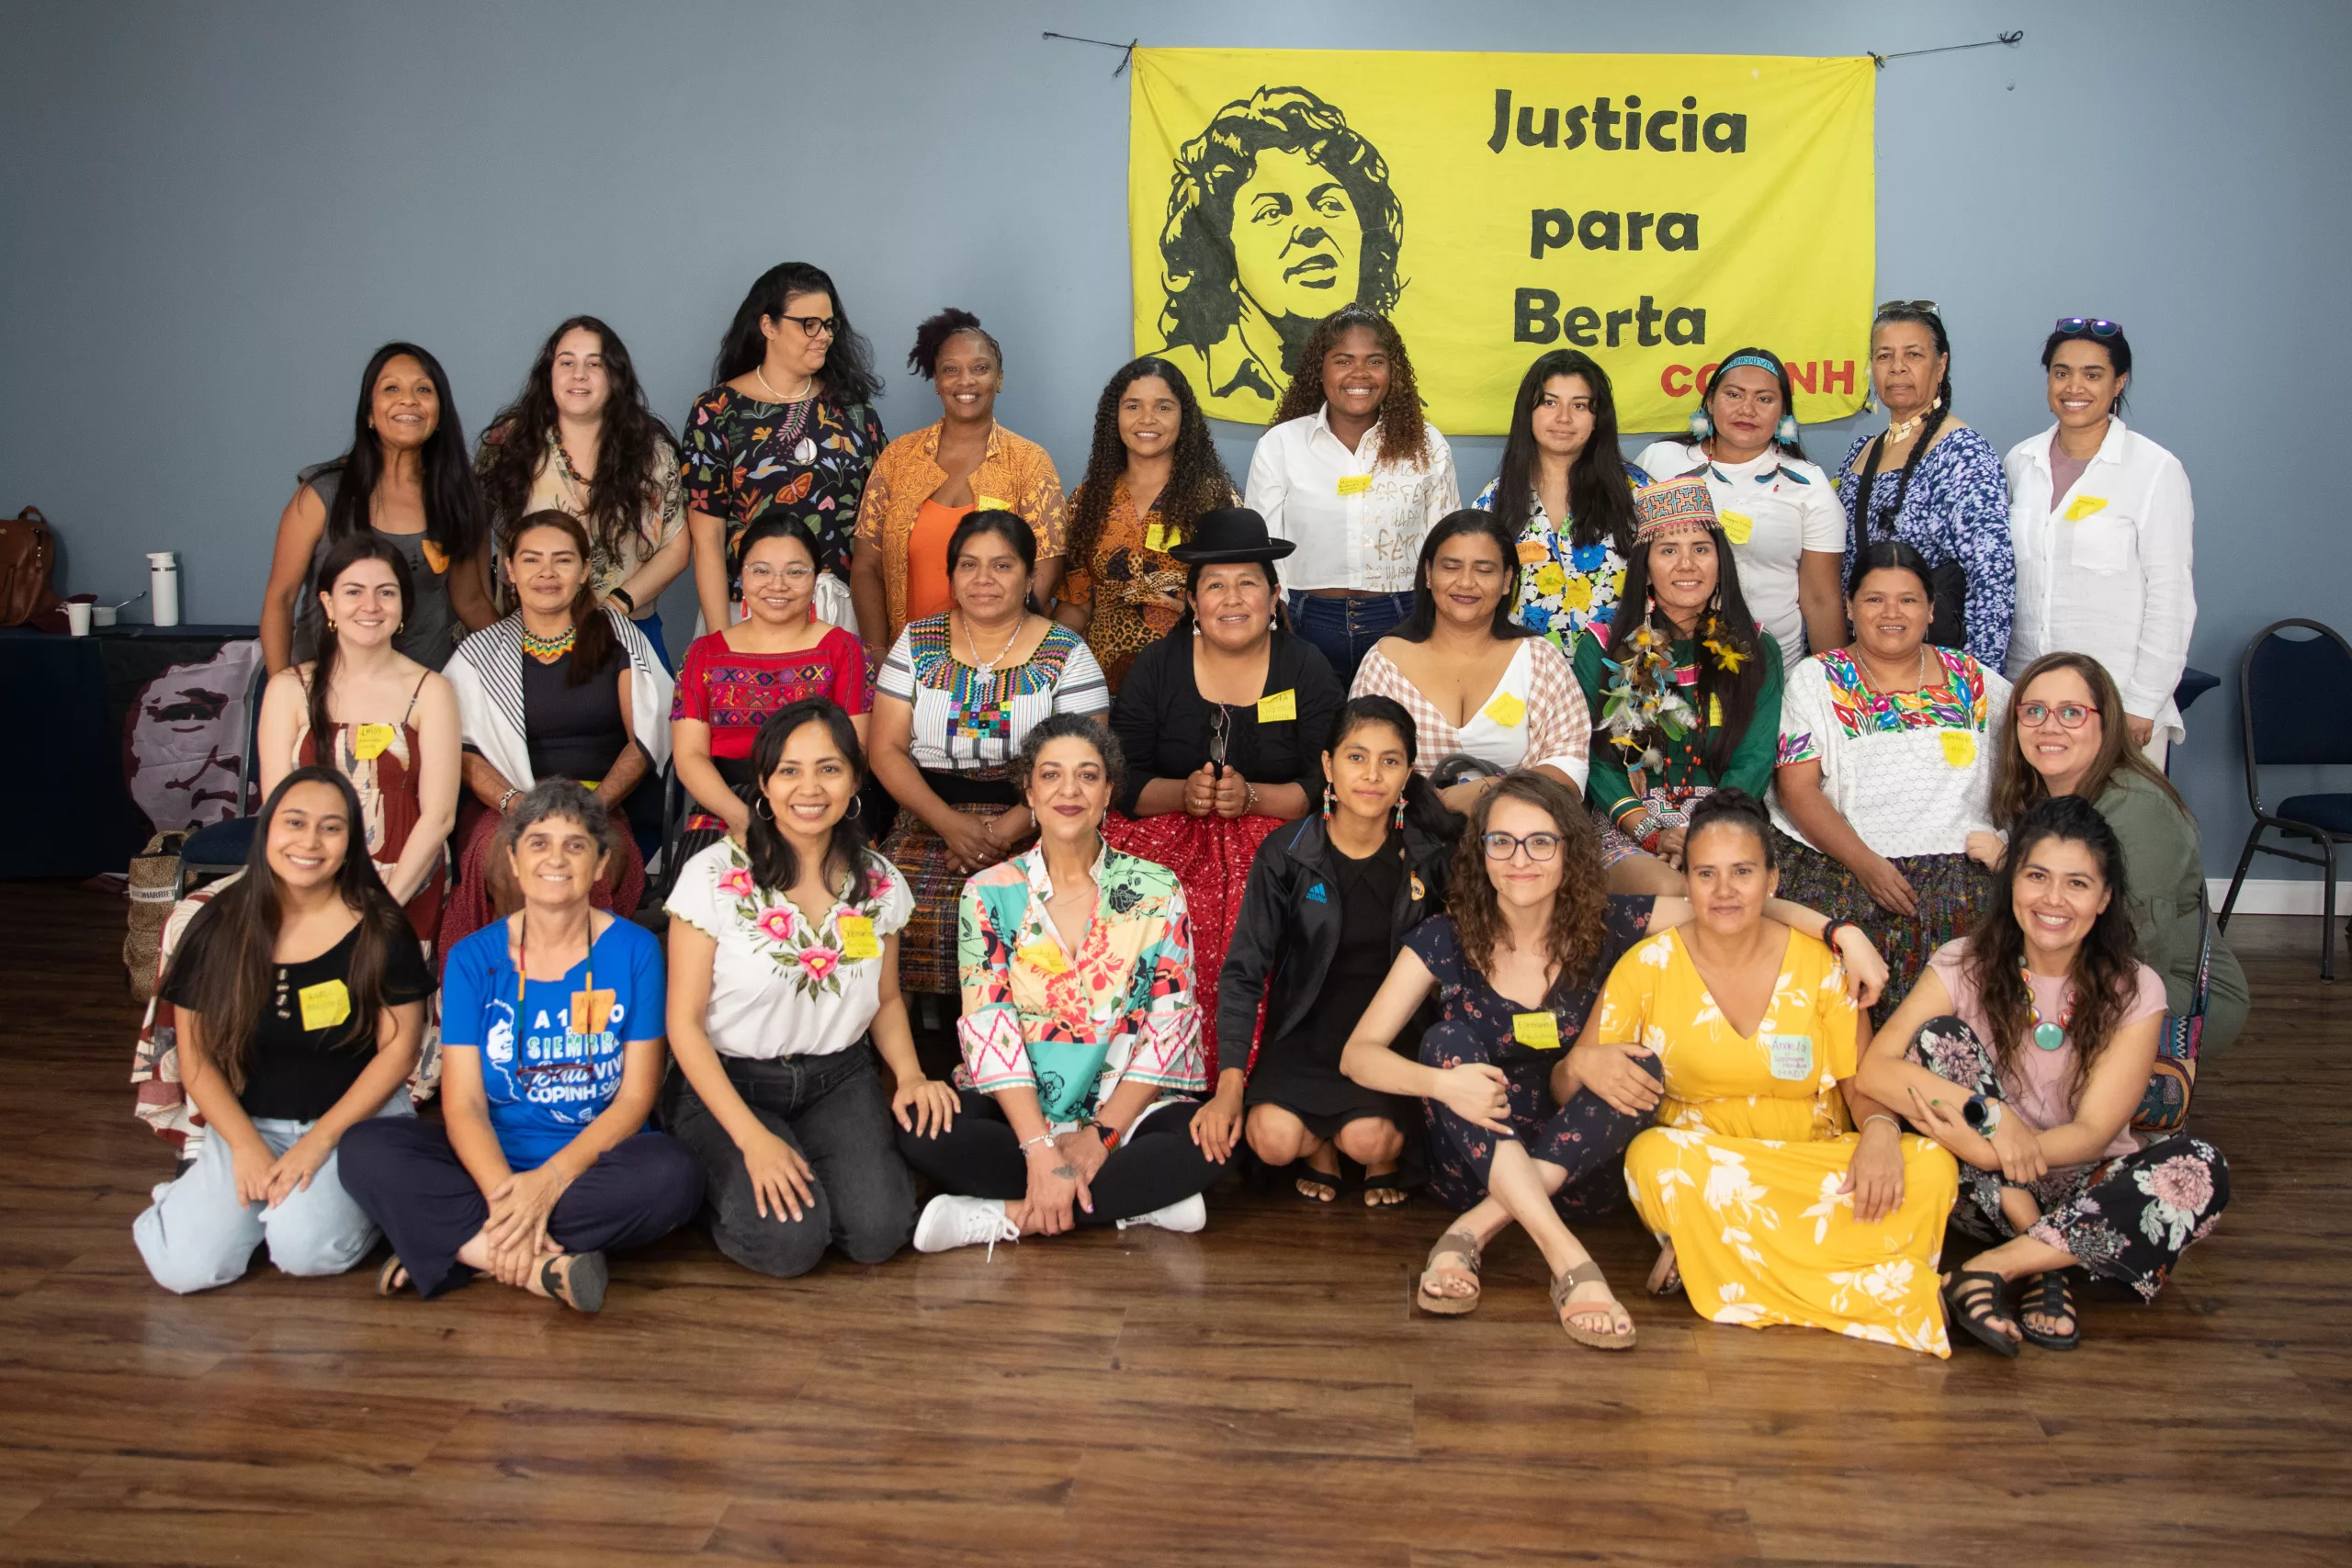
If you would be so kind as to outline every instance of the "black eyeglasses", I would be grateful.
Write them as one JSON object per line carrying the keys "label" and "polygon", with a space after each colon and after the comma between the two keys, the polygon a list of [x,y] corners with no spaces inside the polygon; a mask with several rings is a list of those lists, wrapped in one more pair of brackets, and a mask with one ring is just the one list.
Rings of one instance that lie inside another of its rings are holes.
{"label": "black eyeglasses", "polygon": [[1482,836],[1481,843],[1487,859],[1509,862],[1523,847],[1531,862],[1548,863],[1556,856],[1562,840],[1558,834],[1547,832],[1538,832],[1521,837],[1500,831],[1489,831]]}
{"label": "black eyeglasses", "polygon": [[797,324],[807,336],[813,338],[821,335],[833,335],[837,333],[840,320],[834,316],[802,316],[784,315],[773,319]]}
{"label": "black eyeglasses", "polygon": [[2123,331],[2119,322],[2103,319],[2075,316],[2057,319],[2054,329],[2062,333],[2089,332],[2094,337],[2102,339],[2118,335]]}
{"label": "black eyeglasses", "polygon": [[1876,315],[1882,317],[1899,312],[1918,312],[1940,318],[1940,307],[1936,301],[1925,299],[1899,300],[1883,301],[1876,309]]}
{"label": "black eyeglasses", "polygon": [[2072,730],[2080,728],[2098,711],[2092,707],[2076,704],[2046,705],[2038,701],[2020,704],[2018,711],[2020,723],[2028,728],[2040,728],[2053,718],[2062,728]]}

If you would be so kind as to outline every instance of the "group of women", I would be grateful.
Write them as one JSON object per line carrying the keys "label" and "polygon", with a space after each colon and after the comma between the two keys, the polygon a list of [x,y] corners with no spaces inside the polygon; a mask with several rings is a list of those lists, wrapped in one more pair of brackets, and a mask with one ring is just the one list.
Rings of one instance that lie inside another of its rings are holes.
{"label": "group of women", "polygon": [[[2220,1155],[2180,1129],[2195,1054],[2243,1022],[2244,980],[2203,922],[2195,824],[2156,766],[2188,628],[2188,497],[2178,464],[2116,419],[2132,361],[2113,322],[2061,321],[2042,353],[2056,427],[1998,462],[1951,410],[1950,344],[1931,303],[1895,301],[1872,324],[1873,383],[1891,422],[1828,474],[1803,457],[1786,367],[1762,348],[1731,354],[1706,378],[1690,437],[1622,458],[1607,374],[1572,349],[1529,367],[1496,481],[1467,509],[1394,324],[1356,305],[1320,323],[1238,489],[1180,369],[1139,358],[1104,389],[1084,476],[1067,498],[1045,452],[994,423],[1003,351],[968,311],[926,321],[908,361],[939,390],[941,420],[885,445],[869,353],[822,271],[787,263],[753,285],[678,443],[649,411],[623,345],[593,317],[563,322],[469,466],[441,367],[413,344],[388,344],[370,364],[346,457],[301,476],[265,604],[264,804],[245,871],[179,913],[141,1062],[178,1086],[189,1166],[136,1227],[150,1269],[180,1291],[237,1278],[262,1239],[289,1272],[343,1269],[387,1235],[379,1289],[435,1294],[476,1273],[595,1311],[606,1258],[703,1215],[726,1255],[766,1274],[1113,1224],[1200,1229],[1206,1190],[1243,1145],[1303,1201],[1392,1206],[1423,1185],[1452,1213],[1416,1290],[1431,1314],[1474,1310],[1483,1248],[1516,1223],[1546,1258],[1562,1327],[1582,1345],[1631,1347],[1635,1325],[1570,1227],[1632,1203],[1663,1246],[1649,1284],[1725,1323],[1811,1325],[1943,1355],[1954,1325],[1999,1348],[2075,1342],[2074,1269],[2153,1291],[2227,1200]],[[691,564],[702,625],[673,671],[655,598]],[[950,1081],[926,1076],[917,1018],[948,1010],[961,1052]],[[672,761],[694,811],[664,850],[660,778]],[[1994,1244],[1939,1279],[1947,1218]],[[667,943],[635,919],[657,852]]]}

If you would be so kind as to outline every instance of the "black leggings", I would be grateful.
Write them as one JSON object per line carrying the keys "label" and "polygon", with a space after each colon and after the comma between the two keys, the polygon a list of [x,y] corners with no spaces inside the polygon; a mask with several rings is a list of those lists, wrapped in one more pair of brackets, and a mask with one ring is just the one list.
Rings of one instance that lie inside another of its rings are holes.
{"label": "black leggings", "polygon": [[[1080,1227],[1099,1227],[1150,1213],[1206,1190],[1226,1168],[1209,1160],[1190,1136],[1190,1122],[1198,1102],[1187,1099],[1148,1116],[1109,1156],[1090,1184],[1094,1211],[1072,1210]],[[966,1088],[952,1130],[928,1138],[900,1129],[896,1135],[905,1161],[951,1194],[1012,1201],[1023,1200],[1028,1190],[1027,1162],[1015,1134],[992,1098]]]}

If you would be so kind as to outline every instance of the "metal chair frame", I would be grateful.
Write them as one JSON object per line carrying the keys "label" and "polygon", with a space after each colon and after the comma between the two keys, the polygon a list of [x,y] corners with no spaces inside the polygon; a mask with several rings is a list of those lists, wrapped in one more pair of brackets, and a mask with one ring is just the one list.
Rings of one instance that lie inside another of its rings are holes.
{"label": "metal chair frame", "polygon": [[[2321,953],[2321,978],[2331,983],[2335,977],[2336,844],[2347,838],[2319,827],[2280,816],[2263,806],[2256,746],[2251,671],[2255,655],[2273,636],[2289,627],[2301,627],[2333,641],[2352,665],[2352,644],[2332,627],[2314,620],[2298,617],[2278,620],[2263,628],[2250,640],[2239,662],[2242,737],[2248,802],[2255,818],[2218,918],[2218,928],[2225,931],[2253,857],[2258,852],[2323,867],[2324,876]],[[2270,829],[2290,838],[2314,840],[2319,847],[2318,854],[2260,841]]]}

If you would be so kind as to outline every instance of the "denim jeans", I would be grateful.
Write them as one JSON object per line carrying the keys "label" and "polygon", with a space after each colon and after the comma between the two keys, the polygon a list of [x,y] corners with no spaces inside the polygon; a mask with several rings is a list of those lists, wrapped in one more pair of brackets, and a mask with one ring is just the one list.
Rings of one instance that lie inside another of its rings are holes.
{"label": "denim jeans", "polygon": [[1292,630],[1324,653],[1344,690],[1351,684],[1357,667],[1374,644],[1395,629],[1411,612],[1415,596],[1410,592],[1354,599],[1320,598],[1295,592],[1287,596]]}
{"label": "denim jeans", "polygon": [[863,1043],[831,1055],[763,1060],[719,1056],[732,1088],[760,1122],[800,1154],[811,1168],[810,1198],[797,1221],[774,1207],[762,1218],[741,1151],[682,1073],[673,1067],[662,1098],[663,1127],[699,1159],[706,1176],[706,1212],[714,1240],[724,1254],[751,1270],[776,1277],[796,1277],[815,1268],[830,1244],[861,1265],[881,1263],[899,1250],[911,1236],[916,1207],[912,1177],[899,1154],[877,1053]]}
{"label": "denim jeans", "polygon": [[[374,1223],[345,1189],[339,1172],[341,1150],[331,1151],[305,1189],[291,1192],[273,1209],[238,1201],[232,1149],[217,1132],[204,1139],[187,1172],[155,1190],[154,1202],[134,1221],[134,1240],[153,1279],[167,1290],[185,1294],[231,1283],[246,1273],[254,1249],[266,1242],[272,1263],[289,1276],[318,1276],[345,1272],[373,1247],[379,1233]],[[253,1121],[254,1130],[273,1155],[281,1156],[316,1123],[263,1117]],[[378,1117],[414,1118],[409,1090],[396,1089],[377,1113]]]}

